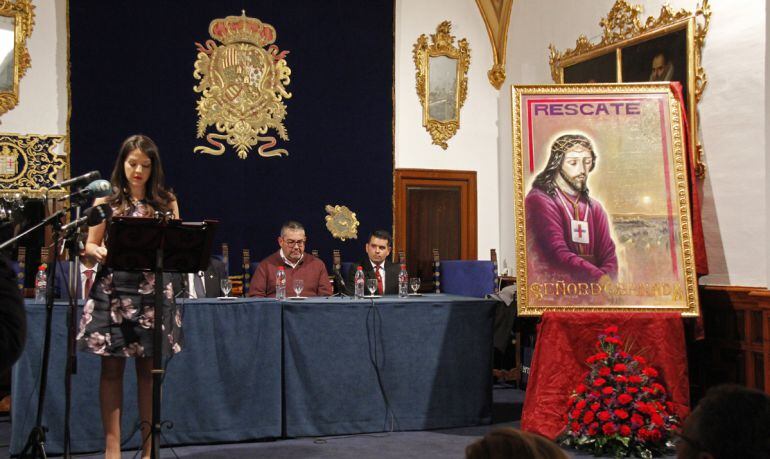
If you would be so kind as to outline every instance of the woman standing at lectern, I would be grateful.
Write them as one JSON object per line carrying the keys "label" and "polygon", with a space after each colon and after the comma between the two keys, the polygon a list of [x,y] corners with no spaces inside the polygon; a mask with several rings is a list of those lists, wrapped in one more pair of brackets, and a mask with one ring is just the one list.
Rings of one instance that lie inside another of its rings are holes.
{"label": "woman standing at lectern", "polygon": [[[102,267],[107,255],[105,243],[106,222],[90,228],[86,245],[85,253],[101,264],[92,285],[82,315],[77,339],[79,350],[102,356],[99,393],[101,412],[106,444],[105,459],[120,458],[120,435],[124,371],[127,357],[134,357],[137,379],[139,412],[142,423],[143,458],[150,458],[150,443],[148,439],[152,412],[152,336],[154,325],[154,300],[155,274],[117,271]],[[151,217],[156,211],[173,213],[173,218],[179,218],[178,202],[172,192],[165,188],[163,171],[157,147],[149,137],[142,135],[132,135],[123,142],[111,175],[113,194],[106,198],[96,198],[94,205],[108,203],[116,216]],[[163,286],[166,300],[164,306],[164,343],[169,346],[163,353],[180,352],[182,344],[180,311],[175,307],[170,280]]]}

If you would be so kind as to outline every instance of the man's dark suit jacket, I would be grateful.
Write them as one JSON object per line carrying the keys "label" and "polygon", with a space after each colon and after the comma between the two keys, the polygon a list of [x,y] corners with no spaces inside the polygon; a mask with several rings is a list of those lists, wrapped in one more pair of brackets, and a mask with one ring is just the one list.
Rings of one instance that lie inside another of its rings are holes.
{"label": "man's dark suit jacket", "polygon": [[[226,278],[227,274],[225,266],[223,262],[215,258],[211,258],[210,263],[204,274],[204,285],[207,298],[214,298],[222,296],[221,287],[221,279]],[[185,292],[178,295],[183,298],[189,298],[187,288],[193,288],[193,286],[187,286],[189,277],[186,273],[172,276],[172,285],[175,295],[180,293],[185,288]]]}
{"label": "man's dark suit jacket", "polygon": [[[398,294],[398,278],[400,271],[400,265],[393,263],[389,260],[385,260],[383,267],[385,271],[385,277],[384,294],[388,295],[393,294]],[[362,266],[366,279],[376,278],[371,262],[367,257],[352,268],[348,274],[346,281],[346,288],[348,295],[353,296],[355,291],[355,274],[358,266]],[[365,295],[370,293],[365,289]]]}
{"label": "man's dark suit jacket", "polygon": [[[70,261],[57,261],[55,289],[55,297],[69,302],[69,267],[72,262]],[[76,293],[77,298],[82,299],[82,284],[80,281],[81,272],[78,266]],[[96,273],[95,272],[94,277],[95,279]]]}

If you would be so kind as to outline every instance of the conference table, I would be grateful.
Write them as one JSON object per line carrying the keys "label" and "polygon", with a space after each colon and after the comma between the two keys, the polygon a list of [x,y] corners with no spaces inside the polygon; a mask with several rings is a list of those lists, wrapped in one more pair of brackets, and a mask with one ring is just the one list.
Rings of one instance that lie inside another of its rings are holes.
{"label": "conference table", "polygon": [[[406,430],[420,430],[486,424],[491,422],[492,392],[492,337],[495,303],[490,300],[429,293],[418,297],[386,297],[374,299],[314,298],[281,301],[255,298],[182,300],[184,341],[183,351],[167,359],[162,399],[162,419],[172,422],[163,432],[163,445],[209,443]],[[19,454],[35,422],[45,320],[45,305],[27,303],[29,334],[25,352],[12,371],[12,430],[10,454]],[[100,357],[78,352],[77,374],[73,376],[71,440],[72,452],[101,451],[104,444],[98,400]],[[48,429],[46,449],[50,455],[63,452],[64,385],[66,336],[64,303],[54,306],[52,346],[43,422]],[[122,428],[125,449],[140,446],[133,365],[129,358],[125,375]]]}

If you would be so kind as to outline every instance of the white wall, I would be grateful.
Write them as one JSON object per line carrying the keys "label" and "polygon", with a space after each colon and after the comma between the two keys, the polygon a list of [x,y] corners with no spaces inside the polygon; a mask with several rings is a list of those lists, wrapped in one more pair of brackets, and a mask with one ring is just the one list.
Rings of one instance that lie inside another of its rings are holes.
{"label": "white wall", "polygon": [[[767,160],[770,158],[770,143],[768,143],[768,137],[767,133],[770,132],[770,106],[765,98],[765,133],[764,137],[765,145],[765,203],[770,196],[770,181],[766,178],[770,176],[770,161]],[[767,24],[770,23],[770,8],[765,7],[765,89],[770,85],[770,46],[767,45],[770,43],[770,29],[767,28]],[[768,276],[767,286],[770,287],[770,244],[767,244],[765,253]],[[770,212],[766,212],[765,223],[765,230],[770,229]]]}
{"label": "white wall", "polygon": [[31,66],[20,82],[20,103],[0,118],[0,132],[20,134],[35,134],[62,135],[66,134],[67,111],[67,59],[66,2],[51,0],[37,0],[33,2],[35,16],[32,34],[27,43],[31,59]]}
{"label": "white wall", "polygon": [[[770,192],[766,186],[765,133],[765,3],[761,0],[746,0],[739,2],[711,2],[713,14],[703,53],[703,65],[709,82],[699,106],[705,159],[708,170],[706,180],[701,183],[703,220],[711,274],[702,279],[702,283],[749,286],[767,286],[768,259],[766,199]],[[500,99],[500,216],[502,256],[512,268],[514,256],[514,234],[511,153],[510,84],[551,84],[547,47],[552,42],[560,52],[573,47],[578,36],[585,33],[594,42],[600,41],[599,20],[608,13],[615,1],[542,0],[514,2],[508,40],[506,97]],[[643,5],[643,17],[659,15],[662,0],[633,1]],[[675,9],[695,10],[698,0],[678,0],[670,2]]]}
{"label": "white wall", "polygon": [[[508,41],[506,83],[499,93],[488,82],[486,73],[494,61],[485,26],[474,1],[469,0],[396,0],[395,75],[395,167],[478,171],[478,253],[483,259],[491,247],[501,248],[501,257],[510,269],[515,266],[511,153],[510,84],[551,83],[546,47],[552,42],[560,50],[574,47],[576,37],[584,32],[597,41],[601,32],[598,22],[610,9],[614,0],[531,0],[514,2]],[[712,1],[712,21],[702,60],[709,82],[699,107],[708,174],[701,186],[703,193],[703,215],[711,274],[703,280],[707,283],[767,287],[770,258],[767,230],[770,225],[770,214],[766,209],[770,188],[767,183],[766,136],[768,122],[765,103],[766,72],[765,51],[767,14],[763,0],[744,0],[740,2]],[[0,118],[0,132],[27,134],[65,134],[67,117],[66,50],[66,1],[35,0],[35,26],[28,44],[33,64],[21,82],[21,104]],[[468,97],[461,113],[461,127],[446,151],[433,144],[421,124],[421,107],[416,94],[412,48],[418,36],[435,32],[435,28],[442,20],[451,20],[455,37],[468,39],[471,50]],[[658,14],[662,0],[642,0],[644,17]],[[698,0],[674,0],[673,7],[694,10]]]}
{"label": "white wall", "polygon": [[[489,259],[489,249],[500,247],[499,216],[499,193],[497,164],[498,150],[498,92],[488,81],[486,73],[493,65],[492,49],[482,17],[473,0],[396,0],[395,79],[395,167],[400,168],[466,170],[477,171],[478,221],[478,256],[482,259]],[[471,52],[471,59],[468,75],[468,95],[460,114],[460,129],[448,143],[447,151],[431,143],[431,137],[422,125],[422,109],[415,88],[415,70],[412,53],[413,46],[420,34],[434,34],[438,23],[449,19],[452,24],[452,34],[458,39],[467,38]]]}

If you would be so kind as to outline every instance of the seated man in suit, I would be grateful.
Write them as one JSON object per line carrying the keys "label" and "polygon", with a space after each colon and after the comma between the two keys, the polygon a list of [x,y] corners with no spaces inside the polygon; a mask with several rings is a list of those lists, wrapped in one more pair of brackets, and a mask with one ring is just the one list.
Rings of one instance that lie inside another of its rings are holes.
{"label": "seated man in suit", "polygon": [[[80,300],[87,297],[93,284],[99,264],[91,258],[81,254],[79,264],[77,270],[79,281],[76,287],[76,299]],[[57,261],[58,265],[56,268],[55,296],[68,302],[70,297],[69,286],[69,279],[70,274],[69,269],[71,261]]]}
{"label": "seated man in suit", "polygon": [[206,270],[195,273],[183,273],[172,276],[172,287],[174,292],[177,297],[186,298],[214,298],[222,296],[221,285],[221,280],[227,278],[227,271],[223,262],[216,258],[212,257]]}
{"label": "seated man in suit", "polygon": [[261,261],[250,281],[248,296],[265,297],[275,297],[276,273],[279,267],[283,267],[286,275],[286,287],[287,295],[291,296],[295,279],[303,279],[304,287],[300,295],[309,297],[316,296],[331,296],[332,288],[326,268],[322,261],[310,254],[305,252],[306,237],[304,227],[296,221],[290,221],[283,224],[278,240],[279,250]]}
{"label": "seated man in suit", "polygon": [[[385,230],[376,230],[370,234],[369,239],[365,247],[367,257],[358,264],[362,267],[367,280],[373,278],[378,280],[378,290],[377,294],[381,295],[390,294],[398,294],[398,278],[400,270],[400,266],[390,261],[389,256],[392,250],[392,238],[389,232]],[[356,268],[350,270],[346,284],[348,294],[352,296],[354,293]]]}

